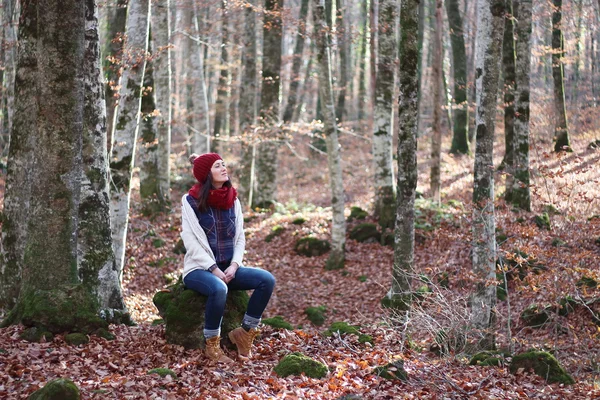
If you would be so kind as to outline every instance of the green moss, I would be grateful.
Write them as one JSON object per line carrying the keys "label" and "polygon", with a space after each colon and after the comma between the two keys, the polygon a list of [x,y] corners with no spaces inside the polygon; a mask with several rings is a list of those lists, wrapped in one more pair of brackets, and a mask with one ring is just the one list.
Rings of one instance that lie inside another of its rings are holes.
{"label": "green moss", "polygon": [[154,248],[159,248],[163,247],[166,243],[165,241],[159,238],[157,238],[152,240],[152,244]]}
{"label": "green moss", "polygon": [[550,204],[545,204],[544,206],[543,204],[542,210],[543,212],[548,214],[549,215],[561,215],[561,213],[554,205]]}
{"label": "green moss", "polygon": [[598,282],[592,278],[584,276],[575,284],[579,287],[585,287],[594,289],[598,287]]}
{"label": "green moss", "polygon": [[318,256],[322,255],[326,253],[331,249],[331,244],[327,241],[318,239],[314,237],[308,236],[310,237],[305,237],[298,240],[295,245],[295,250],[298,254],[310,257],[314,256]]}
{"label": "green moss", "polygon": [[381,299],[381,303],[382,307],[391,309],[399,311],[409,311],[413,300],[413,298],[411,295],[400,295],[391,297],[391,298],[386,295],[385,297]]}
{"label": "green moss", "polygon": [[324,331],[323,335],[327,337],[331,337],[335,331],[341,334],[353,334],[358,335],[360,334],[359,327],[360,326],[350,325],[346,322],[333,322],[328,330]]}
{"label": "green moss", "polygon": [[373,344],[373,340],[372,336],[364,334],[360,334],[358,338],[358,342],[362,344],[367,343],[367,342]]}
{"label": "green moss", "polygon": [[349,236],[350,238],[359,242],[380,242],[381,238],[381,233],[377,230],[377,225],[370,223],[364,223],[356,226],[352,229]]}
{"label": "green moss", "polygon": [[438,273],[435,276],[437,283],[440,287],[447,288],[449,287],[449,283],[450,277],[449,273],[445,271]]}
{"label": "green moss", "polygon": [[295,218],[292,222],[292,224],[297,225],[301,225],[305,223],[306,221],[306,219],[302,217],[297,217],[299,218]]}
{"label": "green moss", "polygon": [[575,382],[573,378],[569,375],[559,363],[554,356],[546,352],[536,351],[534,350],[517,355],[513,357],[510,367],[510,372],[514,374],[520,369],[522,368],[526,371],[532,370],[538,375],[545,379],[547,382],[551,383],[574,384]]}
{"label": "green moss", "polygon": [[328,372],[327,366],[300,353],[296,352],[286,355],[274,368],[275,373],[280,377],[286,377],[292,375],[296,375],[298,376],[303,374],[309,377],[319,379],[325,377]]}
{"label": "green moss", "polygon": [[272,228],[270,233],[265,237],[265,242],[269,243],[270,242],[276,237],[281,235],[285,230],[285,228],[279,225],[277,225]]}
{"label": "green moss", "polygon": [[483,351],[474,355],[469,361],[469,365],[490,366],[500,366],[504,364],[505,358],[510,356],[510,355],[500,351]]}
{"label": "green moss", "polygon": [[342,269],[344,268],[345,260],[345,256],[344,251],[331,251],[327,260],[325,267],[326,270],[337,270]]}
{"label": "green moss", "polygon": [[365,282],[367,281],[368,277],[367,275],[360,275],[358,278],[359,281],[364,283]]}
{"label": "green moss", "polygon": [[65,335],[64,339],[66,343],[76,346],[89,343],[89,338],[87,335],[80,333],[74,332],[76,333],[72,333]]}
{"label": "green moss", "polygon": [[381,240],[382,245],[392,247],[392,249],[395,245],[395,236],[393,232],[392,232],[387,231],[383,233]]}
{"label": "green moss", "polygon": [[394,380],[408,381],[408,374],[404,368],[404,362],[401,360],[397,360],[384,366],[377,367],[373,370],[373,374],[385,379]]}
{"label": "green moss", "polygon": [[552,239],[552,246],[556,247],[560,247],[566,245],[566,242],[561,239],[557,237],[556,237]]}
{"label": "green moss", "polygon": [[[558,314],[561,316],[566,316],[574,312],[577,301],[573,298],[571,296],[567,296],[560,299],[558,305]],[[556,307],[555,310],[556,312]]]}
{"label": "green moss", "polygon": [[49,382],[42,388],[29,395],[28,400],[78,400],[80,397],[79,389],[77,387],[71,380],[60,378],[59,379],[55,379]]}
{"label": "green moss", "polygon": [[106,330],[108,329],[100,328],[95,333],[96,336],[101,337],[105,339],[110,341],[115,339],[115,335],[113,335],[110,331]]}
{"label": "green moss", "polygon": [[52,333],[36,327],[32,327],[25,330],[18,336],[23,340],[30,342],[34,342],[38,343],[44,338],[46,342],[52,341],[54,336]]}
{"label": "green moss", "polygon": [[545,229],[550,230],[551,228],[551,224],[549,214],[545,211],[542,215],[537,215],[534,217],[534,221],[539,228],[541,229]]}
{"label": "green moss", "polygon": [[466,344],[466,337],[464,329],[456,328],[442,328],[437,332],[431,345],[430,346],[430,351],[439,356],[444,356],[457,351],[462,351]]}
{"label": "green moss", "polygon": [[182,239],[179,239],[179,240],[176,244],[173,249],[173,253],[176,254],[185,254],[186,252],[186,250]]}
{"label": "green moss", "polygon": [[164,325],[165,323],[164,319],[156,319],[152,321],[151,325],[154,326]]}
{"label": "green moss", "polygon": [[275,316],[275,317],[263,319],[262,322],[263,324],[271,326],[275,328],[293,330],[293,326],[288,322],[281,316]]}
{"label": "green moss", "polygon": [[325,321],[325,313],[327,310],[325,306],[319,306],[317,307],[310,307],[306,308],[304,313],[306,314],[308,318],[314,325],[319,326],[323,325]]}
{"label": "green moss", "polygon": [[521,320],[525,323],[526,326],[535,327],[535,328],[540,327],[550,320],[550,316],[547,310],[542,308],[536,304],[532,304],[523,311],[520,316]]}
{"label": "green moss", "polygon": [[368,215],[366,211],[361,208],[356,206],[352,206],[350,214],[348,218],[348,221],[365,219]]}
{"label": "green moss", "polygon": [[177,379],[177,374],[173,371],[171,369],[165,368],[155,368],[148,371],[147,374],[156,374],[162,377],[169,375],[174,379]]}

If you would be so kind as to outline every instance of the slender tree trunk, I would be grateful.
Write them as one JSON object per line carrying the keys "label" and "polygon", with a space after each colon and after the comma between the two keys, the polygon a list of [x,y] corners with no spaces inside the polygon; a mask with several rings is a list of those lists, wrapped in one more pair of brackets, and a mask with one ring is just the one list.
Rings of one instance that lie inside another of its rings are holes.
{"label": "slender tree trunk", "polygon": [[170,0],[155,0],[152,6],[152,43],[154,51],[159,54],[153,61],[155,67],[154,72],[154,90],[156,98],[156,107],[159,113],[156,117],[157,121],[157,132],[158,146],[156,152],[156,162],[158,173],[158,193],[163,200],[170,201],[170,158],[172,109],[171,100],[171,48],[170,44],[171,36],[171,23]]}
{"label": "slender tree trunk", "polygon": [[554,151],[558,152],[566,150],[571,152],[566,110],[564,86],[564,69],[563,58],[565,54],[563,33],[562,28],[562,0],[553,0],[554,9],[552,16],[552,72],[554,83],[555,124],[555,141]]}
{"label": "slender tree trunk", "polygon": [[452,55],[454,74],[454,107],[456,107],[453,111],[453,138],[450,152],[456,154],[467,154],[470,152],[468,136],[468,124],[469,118],[468,114],[467,83],[467,61],[462,17],[460,13],[459,4],[459,0],[446,0],[446,6],[448,19],[450,30],[450,38],[452,49]]}
{"label": "slender tree trunk", "polygon": [[14,92],[15,72],[15,65],[17,50],[17,40],[15,27],[16,17],[16,0],[3,0],[2,20],[3,26],[3,35],[1,44],[3,57],[2,59],[4,68],[2,72],[2,101],[0,105],[2,108],[2,118],[0,138],[0,159],[8,155],[9,146],[13,120],[15,91]]}
{"label": "slender tree trunk", "polygon": [[135,156],[135,146],[138,136],[142,90],[148,45],[150,6],[150,0],[130,0],[126,26],[127,39],[124,45],[125,62],[126,66],[121,77],[119,95],[119,104],[116,114],[110,164],[112,185],[110,205],[111,209],[111,224],[115,254],[119,276],[122,276],[124,261],[133,165]]}
{"label": "slender tree trunk", "polygon": [[433,66],[432,74],[433,96],[433,116],[431,146],[430,192],[432,199],[439,204],[441,200],[440,196],[441,186],[441,157],[442,135],[442,98],[441,94],[442,84],[442,68],[443,64],[442,51],[443,44],[442,39],[443,20],[442,17],[442,0],[434,0],[435,6],[435,36],[433,39],[433,58],[432,62]]}
{"label": "slender tree trunk", "polygon": [[575,56],[573,62],[573,74],[570,80],[571,81],[570,100],[571,103],[579,104],[579,94],[580,68],[582,61],[583,45],[582,41],[583,31],[583,0],[580,0],[573,3],[576,8],[577,18],[577,22],[575,30]]}
{"label": "slender tree trunk", "polygon": [[279,97],[282,45],[282,19],[281,12],[283,4],[282,0],[265,0],[265,13],[263,23],[263,52],[262,85],[260,115],[261,124],[264,130],[263,135],[263,141],[258,146],[258,157],[256,161],[256,184],[253,192],[252,207],[269,207],[275,199],[276,191],[276,176],[278,161],[278,144],[274,141],[278,138],[279,108]]}
{"label": "slender tree trunk", "polygon": [[[187,125],[189,117],[188,112],[188,78],[189,68],[185,68],[191,56],[190,52],[193,46],[190,42],[190,32],[192,32],[193,2],[190,0],[182,0],[172,3],[175,10],[174,21],[174,31],[172,36],[173,46],[173,80],[172,85],[173,105],[173,113],[172,128],[177,136],[178,134],[188,139],[193,135]],[[191,140],[189,140],[187,149],[191,154],[193,151]],[[193,127],[202,132],[202,126]]]}
{"label": "slender tree trunk", "polygon": [[473,269],[477,282],[477,287],[471,301],[471,321],[473,326],[481,330],[482,337],[477,344],[481,349],[491,349],[495,347],[495,328],[496,322],[495,311],[496,293],[495,276],[496,244],[495,233],[493,155],[496,107],[499,79],[501,55],[504,26],[504,0],[479,0],[476,58],[476,148],[474,172],[473,205],[473,248],[472,255]]}
{"label": "slender tree trunk", "polygon": [[[471,71],[467,70],[468,77],[473,77],[473,83],[469,89],[470,91],[467,99],[471,99],[471,105],[474,109],[476,107],[476,103],[475,96],[476,98],[475,69],[471,66],[475,66],[475,59],[477,43],[477,36],[475,33],[471,40],[471,52],[468,64],[471,68]],[[476,135],[475,122],[475,112],[469,114],[469,123],[468,134],[470,146],[472,148],[474,144]],[[473,32],[476,32],[478,28],[479,18],[479,11],[478,0],[472,0],[474,4]]]}
{"label": "slender tree trunk", "polygon": [[367,107],[368,107],[367,88],[367,61],[366,63],[369,34],[368,32],[369,28],[369,11],[368,2],[374,0],[361,0],[361,16],[362,24],[361,31],[358,68],[359,76],[359,82],[358,99],[359,103],[358,118],[361,122],[368,116]]}
{"label": "slender tree trunk", "polygon": [[329,33],[325,17],[326,2],[332,0],[316,0],[313,4],[313,17],[316,41],[316,57],[319,73],[319,93],[323,107],[323,130],[327,147],[329,174],[332,198],[331,199],[333,216],[331,233],[332,239],[332,248],[327,262],[326,269],[338,269],[344,267],[344,253],[346,229],[344,210],[345,198],[341,165],[340,147],[338,139],[337,125],[335,119],[335,109],[332,82],[331,67],[331,51]]}
{"label": "slender tree trunk", "polygon": [[502,57],[504,77],[504,122],[505,144],[505,154],[502,162],[501,167],[506,168],[511,174],[514,166],[513,145],[515,113],[515,66],[516,62],[515,53],[513,4],[513,0],[505,0],[506,4],[504,24],[503,51]]}
{"label": "slender tree trunk", "polygon": [[398,117],[399,123],[397,156],[398,164],[397,191],[397,206],[395,230],[395,243],[392,284],[383,304],[402,309],[410,308],[411,298],[411,278],[414,272],[413,268],[414,254],[414,205],[417,180],[417,165],[416,161],[417,139],[419,76],[418,69],[420,50],[418,46],[419,26],[419,0],[407,0],[401,2],[400,12],[399,71],[399,94]]}
{"label": "slender tree trunk", "polygon": [[[205,74],[205,66],[204,45],[198,41],[188,40],[189,67],[190,67],[188,74],[191,78],[190,88],[191,86],[190,98],[192,105],[192,117],[191,119],[194,129],[191,134],[191,140],[192,152],[202,154],[210,151],[211,146],[210,123],[210,117]],[[197,2],[193,2],[193,31],[196,37],[200,39],[202,33],[198,22],[199,14],[199,6]]]}
{"label": "slender tree trunk", "polygon": [[336,0],[336,17],[338,52],[339,65],[338,96],[336,110],[336,114],[338,123],[342,121],[346,112],[346,97],[349,73],[350,47],[350,40],[347,27],[348,22],[346,17],[349,13],[348,8],[343,0]]}
{"label": "slender tree trunk", "polygon": [[379,56],[375,89],[375,110],[372,148],[374,164],[375,203],[374,212],[382,228],[393,228],[395,221],[395,209],[394,205],[395,195],[392,152],[394,78],[397,67],[396,61],[397,55],[396,24],[397,2],[390,0],[381,0],[379,6],[378,25],[379,29],[378,42],[378,50]]}
{"label": "slender tree trunk", "polygon": [[514,11],[517,22],[517,34],[516,51],[517,55],[516,72],[516,85],[517,89],[515,103],[516,114],[513,143],[514,167],[512,174],[507,176],[506,195],[506,200],[516,206],[527,211],[531,210],[529,159],[529,127],[530,105],[530,67],[532,20],[532,0],[514,0]]}
{"label": "slender tree trunk", "polygon": [[221,134],[226,120],[226,112],[228,81],[229,74],[228,57],[229,36],[228,29],[228,5],[226,0],[223,0],[221,4],[222,10],[222,40],[221,49],[220,70],[216,104],[215,105],[215,114],[213,131],[213,135],[216,139]]}
{"label": "slender tree trunk", "polygon": [[108,178],[109,174],[107,149],[106,114],[100,57],[100,44],[96,4],[94,0],[85,0],[86,13],[85,40],[85,50],[83,66],[85,87],[83,117],[83,142],[82,151],[83,169],[81,175],[81,196],[78,213],[79,223],[77,253],[79,270],[86,272],[79,275],[83,277],[83,283],[96,289],[102,316],[110,322],[130,322],[130,318],[123,299],[121,285],[113,251],[110,221],[109,192]]}
{"label": "slender tree trunk", "polygon": [[245,29],[243,39],[244,46],[242,48],[242,72],[240,92],[239,113],[240,133],[242,136],[242,154],[238,176],[238,195],[244,204],[251,205],[250,198],[252,183],[252,166],[254,161],[255,147],[255,143],[251,135],[251,128],[256,125],[257,111],[257,59],[256,16],[253,1],[245,9],[245,21],[244,25]]}
{"label": "slender tree trunk", "polygon": [[297,100],[299,92],[300,78],[300,70],[303,62],[304,38],[306,34],[306,28],[309,6],[309,0],[301,0],[300,13],[298,20],[298,32],[296,36],[296,42],[293,57],[293,62],[291,75],[291,79],[287,104],[283,116],[283,120],[286,124],[292,120],[293,112],[297,104]]}
{"label": "slender tree trunk", "polygon": [[303,108],[307,102],[306,98],[307,99],[311,93],[311,75],[313,71],[313,52],[314,46],[311,46],[308,50],[307,60],[308,60],[304,76],[303,84],[300,92],[298,104],[294,112],[293,121],[297,122],[300,118]]}

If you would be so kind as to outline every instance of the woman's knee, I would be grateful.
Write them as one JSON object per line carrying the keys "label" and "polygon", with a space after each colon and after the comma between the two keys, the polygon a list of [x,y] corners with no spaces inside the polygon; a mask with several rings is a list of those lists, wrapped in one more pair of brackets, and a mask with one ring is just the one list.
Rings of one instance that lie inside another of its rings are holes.
{"label": "woman's knee", "polygon": [[228,289],[227,285],[223,282],[222,281],[214,287],[209,295],[209,297],[211,297],[225,301],[226,298],[228,293]]}
{"label": "woman's knee", "polygon": [[275,278],[270,272],[266,271],[265,272],[263,279],[263,283],[268,289],[273,290],[274,286],[275,286],[276,280]]}

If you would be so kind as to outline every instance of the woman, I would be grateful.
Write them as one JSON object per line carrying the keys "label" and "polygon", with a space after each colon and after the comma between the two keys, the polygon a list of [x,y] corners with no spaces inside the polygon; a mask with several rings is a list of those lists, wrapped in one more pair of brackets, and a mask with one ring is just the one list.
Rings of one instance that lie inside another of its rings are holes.
{"label": "woman", "polygon": [[241,326],[229,332],[229,338],[237,347],[239,359],[248,360],[251,356],[251,345],[258,332],[258,326],[273,291],[275,280],[270,273],[262,269],[243,266],[242,262],[245,246],[245,239],[241,206],[236,190],[232,185],[227,173],[227,169],[221,156],[215,153],[208,153],[200,156],[194,154],[189,158],[193,165],[193,173],[198,182],[192,188],[182,199],[182,237],[186,250],[184,261],[183,280],[186,287],[208,297],[206,304],[204,334],[206,341],[205,354],[210,360],[223,363],[233,362],[220,348],[220,331],[228,290],[254,290],[251,296]]}

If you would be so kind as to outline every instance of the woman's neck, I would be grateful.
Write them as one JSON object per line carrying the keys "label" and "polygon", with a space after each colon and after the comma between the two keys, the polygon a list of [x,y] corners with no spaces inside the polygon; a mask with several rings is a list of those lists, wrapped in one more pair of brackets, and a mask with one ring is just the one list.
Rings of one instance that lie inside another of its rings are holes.
{"label": "woman's neck", "polygon": [[212,184],[212,187],[215,189],[221,189],[223,185],[223,183],[219,183],[221,184]]}

